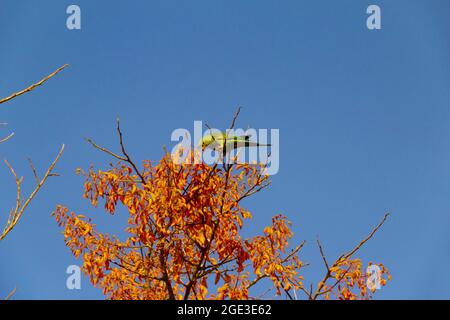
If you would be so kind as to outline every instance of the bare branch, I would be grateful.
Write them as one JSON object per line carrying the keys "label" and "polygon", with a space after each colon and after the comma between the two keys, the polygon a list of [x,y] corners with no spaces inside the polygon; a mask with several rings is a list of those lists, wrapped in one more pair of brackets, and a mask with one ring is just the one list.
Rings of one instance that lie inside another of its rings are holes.
{"label": "bare branch", "polygon": [[329,264],[328,263],[324,254],[323,248],[318,238],[317,241],[317,245],[318,245],[321,256],[328,271],[329,270],[330,270]]}
{"label": "bare branch", "polygon": [[33,173],[35,180],[36,184],[39,184],[39,180],[36,169],[33,163],[31,158],[28,158],[29,164]]}
{"label": "bare branch", "polygon": [[5,142],[11,138],[12,138],[13,135],[14,137],[14,132],[13,132],[6,137],[0,140],[0,143],[4,143]]}
{"label": "bare branch", "polygon": [[346,259],[350,257],[364,245],[367,241],[371,239],[374,235],[381,227],[384,224],[388,217],[389,217],[390,213],[386,213],[383,218],[381,222],[374,228],[368,236],[364,239],[352,250],[348,253],[342,256],[341,258]]}
{"label": "bare branch", "polygon": [[22,90],[12,94],[6,98],[0,99],[0,104],[4,103],[16,97],[31,91],[35,89],[36,87],[40,86],[53,77],[62,70],[69,66],[68,65],[67,63],[52,73],[43,78],[39,81],[38,82],[33,84],[25,89]]}
{"label": "bare branch", "polygon": [[390,214],[386,213],[380,223],[371,231],[367,237],[363,239],[360,243],[347,253],[343,254],[337,258],[330,268],[329,264],[325,258],[324,251],[318,239],[317,241],[322,259],[323,259],[327,269],[327,271],[316,291],[314,294],[309,294],[310,299],[316,300],[320,296],[330,291],[337,285],[341,282],[350,269],[351,265],[349,267],[343,274],[332,286],[325,290],[321,290],[325,287],[326,282],[332,277],[332,269],[337,266],[344,260],[348,259],[355,253],[369,240],[370,240],[386,221]]}
{"label": "bare branch", "polygon": [[122,161],[126,161],[127,159],[107,149],[96,144],[92,139],[88,138],[84,139],[89,143],[95,148],[108,154]]}
{"label": "bare branch", "polygon": [[36,195],[42,186],[46,181],[48,177],[53,176],[52,171],[62,154],[64,150],[64,143],[56,157],[47,170],[44,176],[37,184],[35,188],[24,202],[21,193],[21,188],[22,178],[19,178],[10,164],[5,160],[6,165],[7,165],[15,179],[17,188],[16,203],[15,207],[10,214],[10,217],[3,231],[0,235],[0,241],[4,239],[9,232],[16,226],[20,218],[23,214],[25,210]]}
{"label": "bare branch", "polygon": [[95,148],[112,156],[117,159],[121,161],[124,161],[130,164],[139,178],[140,182],[145,185],[146,183],[144,176],[142,174],[127,152],[125,148],[123,140],[123,135],[120,126],[120,121],[121,120],[117,119],[117,127],[116,127],[119,137],[119,141],[121,149],[123,156],[120,155],[110,150],[100,146],[97,144],[91,139],[89,138],[84,139],[89,143]]}
{"label": "bare branch", "polygon": [[131,159],[125,148],[123,141],[123,135],[120,128],[120,121],[121,120],[117,119],[117,130],[119,135],[119,139],[122,152],[125,157],[127,162],[132,166],[136,173],[139,177],[143,185],[144,184],[145,186],[146,182],[143,176],[135,164]]}
{"label": "bare branch", "polygon": [[238,107],[235,113],[230,126],[230,129],[233,129],[235,125],[235,123],[237,119],[237,117],[238,117],[241,110],[241,107]]}
{"label": "bare branch", "polygon": [[16,292],[16,288],[14,288],[8,295],[5,299],[5,300],[9,300],[15,293]]}

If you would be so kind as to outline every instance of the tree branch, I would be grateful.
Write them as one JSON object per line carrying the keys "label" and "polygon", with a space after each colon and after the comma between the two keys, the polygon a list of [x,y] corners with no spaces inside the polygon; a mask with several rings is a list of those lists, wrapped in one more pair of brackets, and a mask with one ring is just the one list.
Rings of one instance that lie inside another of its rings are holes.
{"label": "tree branch", "polygon": [[52,171],[62,154],[64,150],[64,143],[56,157],[47,170],[44,176],[37,184],[35,188],[29,196],[24,202],[22,198],[21,191],[22,178],[19,178],[10,164],[5,160],[6,164],[10,170],[16,181],[17,190],[16,199],[16,203],[15,208],[11,211],[10,216],[6,225],[3,231],[0,235],[0,241],[4,239],[9,232],[14,228],[23,214],[25,210],[36,195],[49,176],[53,176]]}
{"label": "tree branch", "polygon": [[310,299],[314,300],[318,298],[319,296],[332,290],[335,286],[341,282],[344,277],[348,272],[351,266],[350,266],[348,270],[344,272],[342,276],[327,290],[322,291],[327,281],[331,278],[332,274],[332,269],[337,266],[338,266],[340,262],[349,258],[361,248],[366,242],[370,240],[386,221],[390,214],[386,213],[380,223],[371,231],[367,237],[363,239],[360,243],[347,253],[343,254],[337,258],[330,268],[329,265],[325,257],[324,252],[319,240],[317,240],[317,244],[318,244],[321,256],[326,266],[327,271],[314,295],[313,294],[309,294]]}
{"label": "tree branch", "polygon": [[43,78],[39,81],[38,82],[33,84],[25,89],[22,90],[14,93],[7,97],[2,99],[0,99],[0,104],[4,103],[16,97],[31,91],[35,89],[36,87],[40,86],[64,69],[70,65],[66,64],[56,70],[52,73]]}
{"label": "tree branch", "polygon": [[85,140],[89,143],[95,148],[112,156],[122,161],[126,161],[127,159],[107,149],[96,144],[93,140],[89,138],[85,138]]}
{"label": "tree branch", "polygon": [[15,293],[16,292],[16,288],[14,288],[8,295],[5,299],[5,300],[9,300]]}

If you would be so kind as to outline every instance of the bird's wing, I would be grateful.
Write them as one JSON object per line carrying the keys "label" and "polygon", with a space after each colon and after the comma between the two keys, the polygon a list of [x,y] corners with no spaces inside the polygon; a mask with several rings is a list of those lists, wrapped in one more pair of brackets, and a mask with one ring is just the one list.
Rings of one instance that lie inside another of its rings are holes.
{"label": "bird's wing", "polygon": [[214,137],[216,140],[221,141],[225,141],[225,139],[227,143],[230,142],[234,142],[234,141],[238,142],[243,141],[241,142],[248,141],[249,141],[251,135],[233,136],[230,136],[223,135],[215,137]]}

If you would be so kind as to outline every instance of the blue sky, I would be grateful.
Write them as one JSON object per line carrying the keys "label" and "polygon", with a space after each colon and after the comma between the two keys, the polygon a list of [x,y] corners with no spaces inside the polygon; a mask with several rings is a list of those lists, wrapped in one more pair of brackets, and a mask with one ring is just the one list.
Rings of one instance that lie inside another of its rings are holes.
{"label": "blue sky", "polygon": [[[115,4],[109,1],[75,1],[82,9],[82,30],[68,31],[65,24],[68,1],[27,1],[3,0],[0,10],[0,97],[19,90],[65,63],[71,66],[42,87],[1,106],[0,119],[10,124],[0,132],[16,132],[14,138],[0,146],[0,158],[6,158],[25,179],[25,187],[31,188],[33,180],[26,157],[31,157],[42,171],[52,160],[63,142],[67,148],[56,170],[62,177],[51,179],[29,208],[17,227],[0,245],[0,294],[6,295],[17,285],[16,299],[102,299],[102,294],[83,277],[82,290],[66,290],[66,266],[78,263],[65,246],[59,229],[50,214],[58,203],[93,217],[105,231],[121,230],[126,213],[112,217],[91,208],[82,197],[82,179],[74,174],[76,167],[87,168],[91,163],[105,168],[111,159],[90,147],[82,138],[91,137],[106,147],[116,148],[115,119],[120,116],[128,149],[137,160],[161,158],[163,145],[173,146],[169,136],[175,128],[193,129],[194,119],[225,129],[238,105],[243,107],[237,126],[280,129],[280,172],[273,177],[273,185],[244,204],[255,216],[246,232],[257,233],[280,211],[293,221],[296,241],[308,240],[301,257],[312,265],[303,272],[308,281],[318,281],[325,271],[314,241],[319,236],[330,260],[358,243],[388,211],[393,213],[385,226],[359,253],[365,261],[382,261],[391,271],[394,280],[376,294],[378,299],[450,299],[450,236],[448,231],[450,224],[450,91],[450,4],[447,0],[342,1],[237,1],[129,1]],[[0,199],[3,209],[0,220],[3,226],[14,200],[14,181],[4,166],[0,166],[3,188]],[[371,4],[380,5],[382,12],[382,30],[370,31],[366,28],[366,7]]]}

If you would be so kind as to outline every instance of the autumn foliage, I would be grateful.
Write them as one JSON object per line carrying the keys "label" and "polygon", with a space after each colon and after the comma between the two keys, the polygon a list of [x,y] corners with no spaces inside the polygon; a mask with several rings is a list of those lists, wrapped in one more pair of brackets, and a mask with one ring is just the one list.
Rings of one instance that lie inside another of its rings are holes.
{"label": "autumn foliage", "polygon": [[[139,168],[129,156],[123,143],[121,130],[118,126],[121,150],[121,155],[101,147],[89,140],[95,147],[116,158],[117,162],[106,170],[97,170],[92,167],[86,172],[78,170],[85,177],[84,196],[95,207],[101,205],[111,216],[126,209],[129,223],[124,227],[127,233],[126,239],[100,232],[90,218],[70,211],[59,205],[53,214],[63,230],[65,241],[75,257],[82,259],[84,272],[95,286],[101,287],[107,298],[114,299],[238,299],[265,298],[252,292],[254,285],[264,280],[264,286],[278,296],[293,299],[305,298],[371,299],[374,290],[368,290],[366,284],[367,274],[361,260],[353,257],[365,241],[369,240],[382,223],[352,251],[339,257],[335,262],[329,265],[318,242],[326,267],[326,275],[314,288],[304,284],[302,269],[306,267],[299,256],[304,243],[291,247],[290,242],[293,236],[292,226],[286,216],[277,213],[261,234],[244,238],[241,234],[242,226],[252,218],[251,212],[243,206],[243,200],[268,187],[270,183],[269,177],[263,174],[260,165],[238,164],[176,164],[167,152],[159,162],[144,161]],[[382,264],[381,285],[385,285],[389,274]]]}

